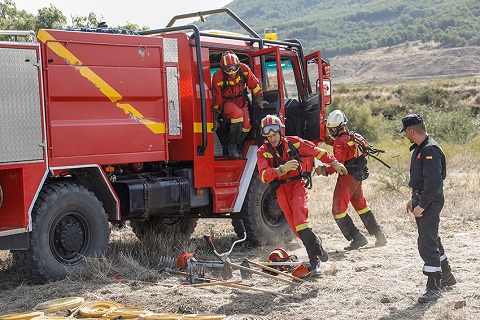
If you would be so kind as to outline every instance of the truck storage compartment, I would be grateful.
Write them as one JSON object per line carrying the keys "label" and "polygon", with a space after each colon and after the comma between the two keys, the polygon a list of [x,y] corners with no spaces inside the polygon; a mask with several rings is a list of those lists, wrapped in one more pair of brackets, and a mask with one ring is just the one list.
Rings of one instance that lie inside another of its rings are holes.
{"label": "truck storage compartment", "polygon": [[158,178],[140,179],[124,180],[113,183],[113,186],[120,200],[121,215],[123,219],[144,219],[152,216],[173,213],[181,213],[190,210],[190,196],[189,183],[188,179],[181,177],[172,177],[168,178]]}

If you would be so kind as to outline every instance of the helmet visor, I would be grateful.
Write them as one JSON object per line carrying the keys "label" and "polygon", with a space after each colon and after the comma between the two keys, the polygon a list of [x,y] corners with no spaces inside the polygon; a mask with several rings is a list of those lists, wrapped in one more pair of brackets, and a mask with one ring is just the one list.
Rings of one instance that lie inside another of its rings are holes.
{"label": "helmet visor", "polygon": [[268,136],[274,133],[280,132],[281,128],[280,124],[268,124],[262,128],[262,135],[264,136]]}
{"label": "helmet visor", "polygon": [[234,64],[232,65],[226,65],[222,67],[223,71],[227,72],[228,73],[232,72],[230,71],[237,72],[240,66],[239,64]]}

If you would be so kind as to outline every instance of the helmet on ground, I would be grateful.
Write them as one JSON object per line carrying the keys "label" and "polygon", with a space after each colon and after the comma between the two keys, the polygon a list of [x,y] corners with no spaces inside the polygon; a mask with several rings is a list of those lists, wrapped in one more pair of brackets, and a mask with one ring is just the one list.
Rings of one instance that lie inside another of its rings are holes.
{"label": "helmet on ground", "polygon": [[279,117],[275,115],[266,115],[261,121],[260,127],[262,136],[267,137],[274,134],[274,133],[281,132],[281,129],[285,127]]}
{"label": "helmet on ground", "polygon": [[240,68],[240,61],[236,54],[232,51],[227,51],[222,54],[222,55],[220,63],[222,69],[224,73],[226,73],[228,76],[233,77],[237,74]]}
{"label": "helmet on ground", "polygon": [[326,126],[330,134],[334,137],[338,136],[339,132],[343,130],[347,124],[348,120],[344,113],[340,110],[335,110],[330,113],[328,117]]}
{"label": "helmet on ground", "polygon": [[284,249],[280,248],[276,248],[270,253],[269,257],[269,261],[272,262],[285,262],[286,260],[289,256],[287,252]]}
{"label": "helmet on ground", "polygon": [[[292,262],[296,260],[296,256],[292,255],[288,255],[288,254],[284,249],[280,248],[276,248],[270,253],[269,258],[268,257],[269,262]],[[276,265],[271,268],[281,271],[288,271],[290,266],[286,265]],[[270,273],[268,270],[264,270],[264,272]],[[276,275],[274,272],[270,274]]]}

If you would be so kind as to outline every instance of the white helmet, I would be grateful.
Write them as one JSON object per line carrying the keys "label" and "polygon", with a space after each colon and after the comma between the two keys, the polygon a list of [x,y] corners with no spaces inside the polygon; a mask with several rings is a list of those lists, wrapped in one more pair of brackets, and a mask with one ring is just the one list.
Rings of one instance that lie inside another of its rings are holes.
{"label": "white helmet", "polygon": [[343,125],[344,127],[348,122],[348,120],[343,112],[339,110],[333,110],[329,115],[327,121],[327,125],[326,123],[327,128],[336,128]]}

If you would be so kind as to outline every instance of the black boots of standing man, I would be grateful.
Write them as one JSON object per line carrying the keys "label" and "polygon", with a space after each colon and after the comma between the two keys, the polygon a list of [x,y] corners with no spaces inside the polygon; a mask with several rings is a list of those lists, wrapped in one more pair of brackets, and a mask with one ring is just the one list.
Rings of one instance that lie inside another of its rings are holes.
{"label": "black boots of standing man", "polygon": [[427,286],[425,294],[419,297],[418,300],[419,303],[425,303],[435,301],[441,296],[441,289],[448,286],[452,286],[456,284],[456,280],[452,273],[447,259],[444,259],[441,263],[441,268],[442,272],[440,273],[428,274]]}
{"label": "black boots of standing man", "polygon": [[[345,217],[335,220],[345,238],[351,242],[348,246],[343,249],[348,250],[354,250],[364,246],[368,243],[368,240],[362,235],[358,229],[354,224],[350,216],[347,214]],[[370,210],[360,215],[360,217],[370,235],[374,235],[376,238],[375,246],[385,246],[387,242],[386,238],[381,228],[378,224],[372,212]]]}
{"label": "black boots of standing man", "polygon": [[309,275],[313,276],[319,274],[321,271],[320,265],[320,261],[325,263],[328,259],[328,253],[324,250],[322,246],[321,239],[313,232],[311,228],[307,228],[302,230],[298,231],[298,234],[304,246],[305,246],[310,263],[310,273]]}
{"label": "black boots of standing man", "polygon": [[423,295],[418,298],[418,302],[421,303],[425,303],[435,301],[440,297],[441,281],[442,276],[441,273],[437,273],[433,274],[429,274],[428,277],[426,291]]}

